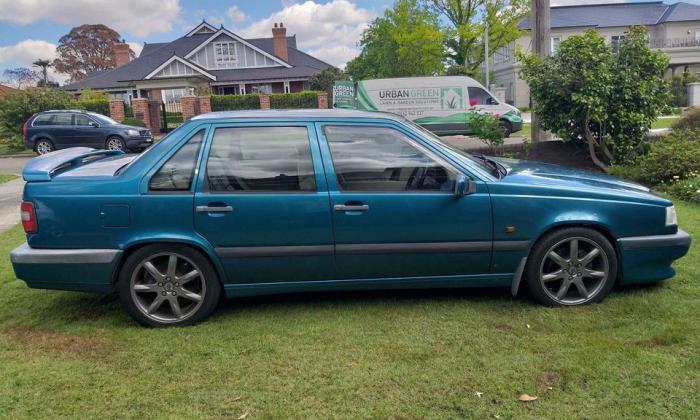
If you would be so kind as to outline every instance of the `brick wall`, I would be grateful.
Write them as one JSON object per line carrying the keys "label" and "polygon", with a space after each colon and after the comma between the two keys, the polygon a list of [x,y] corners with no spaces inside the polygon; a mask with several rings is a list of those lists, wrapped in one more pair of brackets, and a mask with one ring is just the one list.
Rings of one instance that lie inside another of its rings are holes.
{"label": "brick wall", "polygon": [[110,117],[120,123],[124,121],[125,117],[125,113],[124,102],[121,100],[113,100],[109,102]]}
{"label": "brick wall", "polygon": [[322,92],[317,94],[318,108],[321,109],[328,109],[328,94],[324,92]]}
{"label": "brick wall", "polygon": [[148,104],[151,127],[148,127],[154,135],[160,134],[161,130],[160,115],[161,117],[161,101],[157,100],[151,100]]}
{"label": "brick wall", "polygon": [[183,117],[183,121],[186,121],[199,114],[198,109],[198,100],[196,96],[186,95],[187,96],[182,96],[180,100]]}
{"label": "brick wall", "polygon": [[149,107],[149,100],[146,98],[133,98],[132,101],[132,106],[134,117],[143,121],[147,128],[153,131],[151,120],[151,115]]}
{"label": "brick wall", "polygon": [[264,110],[268,110],[271,109],[270,99],[270,95],[260,94],[259,97],[260,105],[260,109]]}
{"label": "brick wall", "polygon": [[212,112],[211,105],[211,96],[200,96],[199,98],[198,96],[199,113],[202,114],[208,113]]}

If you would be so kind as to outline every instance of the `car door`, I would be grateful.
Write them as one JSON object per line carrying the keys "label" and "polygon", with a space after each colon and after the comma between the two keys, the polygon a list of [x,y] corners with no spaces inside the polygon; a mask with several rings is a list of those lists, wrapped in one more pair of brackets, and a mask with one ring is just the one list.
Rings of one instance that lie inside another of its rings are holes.
{"label": "car door", "polygon": [[471,195],[456,197],[453,193],[455,180],[461,171],[417,138],[413,133],[393,125],[380,125],[327,123],[317,125],[333,212],[333,225],[336,247],[336,265],[338,278],[345,279],[445,277],[483,274],[489,271],[492,247],[492,225],[490,199],[484,184],[476,183],[477,190]]}
{"label": "car door", "polygon": [[207,147],[195,198],[195,223],[197,231],[213,244],[231,282],[239,284],[252,284],[326,280],[334,277],[332,228],[327,188],[320,160],[320,154],[313,126],[306,123],[284,123],[280,124],[234,124],[214,126]]}
{"label": "car door", "polygon": [[74,135],[73,128],[73,114],[68,112],[63,113],[55,113],[53,114],[48,126],[45,127],[54,140],[54,146],[58,149],[80,146],[81,144],[79,139]]}
{"label": "car door", "polygon": [[74,132],[74,136],[78,138],[78,142],[83,146],[99,148],[104,148],[105,144],[105,139],[103,138],[102,131],[94,120],[88,116],[83,114],[75,114],[73,130]]}

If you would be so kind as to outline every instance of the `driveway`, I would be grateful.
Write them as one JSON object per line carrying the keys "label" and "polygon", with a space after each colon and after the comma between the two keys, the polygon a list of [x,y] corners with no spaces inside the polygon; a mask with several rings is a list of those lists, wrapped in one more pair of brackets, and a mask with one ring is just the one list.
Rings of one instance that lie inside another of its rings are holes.
{"label": "driveway", "polygon": [[23,167],[28,160],[32,158],[29,157],[0,157],[0,173],[9,174],[13,174],[20,175]]}
{"label": "driveway", "polygon": [[[21,178],[12,181],[0,184],[0,232],[5,230],[15,225],[20,222],[20,214],[19,207],[21,202],[24,182]],[[14,158],[0,158],[0,173],[20,175],[24,164],[31,158],[12,157]]]}

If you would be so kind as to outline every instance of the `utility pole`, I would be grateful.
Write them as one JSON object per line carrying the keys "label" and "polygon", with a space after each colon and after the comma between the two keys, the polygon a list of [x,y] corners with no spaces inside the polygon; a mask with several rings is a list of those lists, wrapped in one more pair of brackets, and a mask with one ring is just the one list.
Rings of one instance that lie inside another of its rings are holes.
{"label": "utility pole", "polygon": [[490,80],[489,57],[489,36],[488,13],[488,9],[485,9],[484,22],[484,44],[485,52],[484,50],[485,56],[484,66],[485,72],[485,86],[487,90],[490,90]]}
{"label": "utility pole", "polygon": [[[550,23],[550,0],[532,0],[531,7],[531,17],[530,21],[532,46],[534,54],[540,57],[544,57],[550,54],[551,50]],[[548,134],[540,127],[537,115],[533,111],[531,124],[532,128],[532,142],[546,141]]]}

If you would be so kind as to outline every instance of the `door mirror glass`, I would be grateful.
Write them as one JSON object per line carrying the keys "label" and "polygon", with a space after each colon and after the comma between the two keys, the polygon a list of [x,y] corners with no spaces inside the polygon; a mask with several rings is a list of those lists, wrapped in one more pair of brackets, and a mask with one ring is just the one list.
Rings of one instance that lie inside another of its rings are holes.
{"label": "door mirror glass", "polygon": [[456,197],[462,197],[466,195],[472,194],[476,192],[476,183],[472,180],[463,175],[458,175],[455,180],[454,184],[453,195]]}

